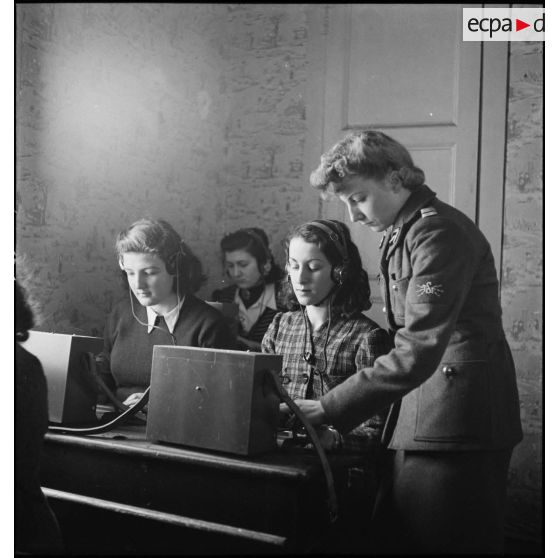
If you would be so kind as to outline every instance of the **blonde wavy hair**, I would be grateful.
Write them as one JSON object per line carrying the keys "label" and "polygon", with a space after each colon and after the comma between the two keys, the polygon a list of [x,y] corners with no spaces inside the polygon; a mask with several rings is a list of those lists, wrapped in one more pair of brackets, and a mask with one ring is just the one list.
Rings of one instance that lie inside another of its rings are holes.
{"label": "blonde wavy hair", "polygon": [[322,155],[319,167],[311,173],[310,182],[313,187],[324,192],[340,193],[343,189],[343,182],[346,177],[353,175],[380,180],[384,179],[388,173],[395,172],[400,179],[403,186],[411,191],[423,184],[425,179],[424,172],[414,165],[412,158],[407,149],[401,144],[389,136],[381,132],[373,130],[351,132],[328,151]]}

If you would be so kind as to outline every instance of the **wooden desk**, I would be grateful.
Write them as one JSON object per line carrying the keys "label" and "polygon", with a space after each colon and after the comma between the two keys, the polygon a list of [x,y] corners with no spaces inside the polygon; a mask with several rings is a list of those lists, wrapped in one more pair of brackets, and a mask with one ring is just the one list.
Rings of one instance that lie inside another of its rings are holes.
{"label": "wooden desk", "polygon": [[45,452],[42,470],[42,485],[59,520],[69,553],[77,554],[222,554],[322,552],[348,547],[346,537],[353,538],[353,531],[370,512],[374,487],[366,484],[359,470],[365,460],[358,456],[331,456],[330,463],[334,475],[341,517],[333,526],[329,521],[327,510],[327,492],[322,468],[315,453],[300,449],[284,449],[248,458],[153,443],[145,439],[145,429],[140,426],[129,426],[102,435],[94,436],[73,436],[48,433],[45,439]]}

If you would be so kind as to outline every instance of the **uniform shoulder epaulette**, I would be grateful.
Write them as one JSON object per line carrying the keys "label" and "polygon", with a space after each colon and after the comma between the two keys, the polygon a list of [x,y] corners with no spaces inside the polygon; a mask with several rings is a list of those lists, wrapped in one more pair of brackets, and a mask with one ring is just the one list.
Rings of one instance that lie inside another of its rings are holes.
{"label": "uniform shoulder epaulette", "polygon": [[433,216],[438,214],[437,210],[433,207],[428,207],[420,209],[422,218],[430,216]]}

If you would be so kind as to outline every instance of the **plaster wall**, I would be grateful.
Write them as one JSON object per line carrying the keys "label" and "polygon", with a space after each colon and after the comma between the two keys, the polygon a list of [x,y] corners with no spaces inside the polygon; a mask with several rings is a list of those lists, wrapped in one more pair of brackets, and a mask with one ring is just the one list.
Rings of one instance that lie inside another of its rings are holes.
{"label": "plaster wall", "polygon": [[220,237],[244,226],[262,226],[269,234],[278,262],[282,261],[280,242],[290,226],[310,217],[303,201],[302,157],[305,127],[304,91],[306,70],[304,5],[151,4],[21,4],[17,6],[17,213],[16,234],[18,254],[25,256],[32,271],[31,285],[43,307],[41,328],[60,332],[101,334],[107,311],[122,294],[113,248],[116,233],[144,215],[168,220],[201,258],[210,281],[198,294],[203,298],[221,284]]}

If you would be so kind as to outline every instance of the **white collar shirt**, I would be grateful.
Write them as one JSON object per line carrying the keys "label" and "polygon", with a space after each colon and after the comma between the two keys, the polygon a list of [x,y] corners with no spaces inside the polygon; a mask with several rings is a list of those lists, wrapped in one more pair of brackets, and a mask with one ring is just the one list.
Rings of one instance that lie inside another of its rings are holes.
{"label": "white collar shirt", "polygon": [[[180,313],[181,308],[184,302],[184,298],[182,298],[179,303],[171,310],[165,314],[160,315],[163,317],[170,332],[173,333]],[[159,315],[149,306],[146,307],[148,322],[148,326],[147,330],[149,334],[154,328],[155,322]]]}

